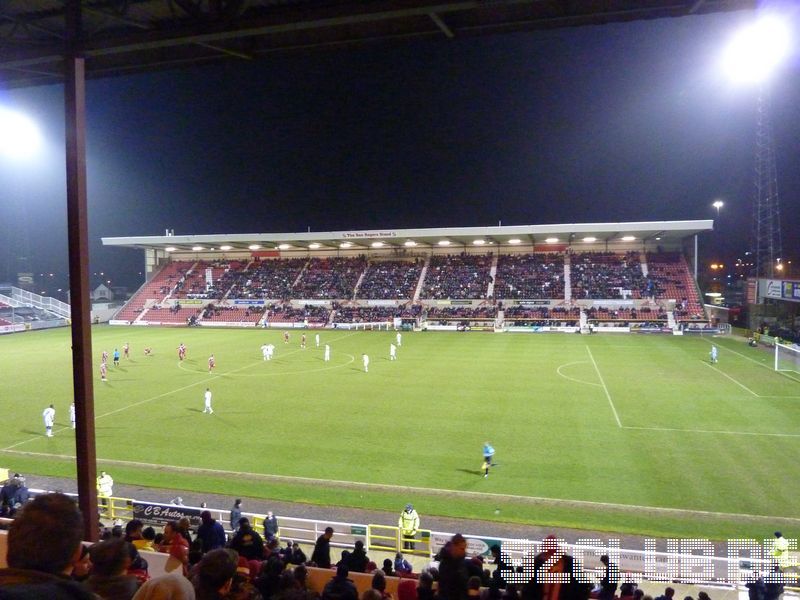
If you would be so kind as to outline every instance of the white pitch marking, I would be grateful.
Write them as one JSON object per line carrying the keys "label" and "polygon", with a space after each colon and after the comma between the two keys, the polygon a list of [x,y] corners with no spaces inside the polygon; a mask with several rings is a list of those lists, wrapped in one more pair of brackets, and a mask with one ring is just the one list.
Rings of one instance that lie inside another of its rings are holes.
{"label": "white pitch marking", "polygon": [[[773,367],[768,364],[758,361],[739,352],[729,348],[723,345],[717,347],[737,355],[745,359],[769,370],[775,372]],[[791,380],[796,382],[800,382],[797,378],[791,376],[786,373],[777,370],[777,373]],[[705,340],[710,344],[712,344],[712,342]]]}
{"label": "white pitch marking", "polygon": [[616,421],[619,428],[623,427],[622,425],[616,409],[613,403],[611,396],[602,376],[595,360],[588,345],[587,344],[586,348],[592,362],[597,373],[610,405],[614,415]]}
{"label": "white pitch marking", "polygon": [[651,427],[623,426],[624,429],[652,431],[674,432],[689,433],[703,433],[712,434],[735,435],[756,436],[777,437],[800,438],[800,433],[796,434],[786,433],[771,433],[736,431],[716,430],[694,429]]}
{"label": "white pitch marking", "polygon": [[[166,472],[186,472],[217,476],[219,475],[247,477],[278,482],[295,482],[319,485],[337,485],[352,488],[398,491],[407,494],[411,492],[429,493],[451,497],[456,495],[483,498],[487,497],[511,500],[592,507],[613,508],[640,512],[646,510],[670,514],[695,515],[729,518],[742,518],[778,521],[800,522],[800,518],[739,513],[729,513],[699,510],[662,507],[580,500],[575,500],[485,492],[432,488],[363,482],[356,482],[297,476],[267,474],[159,464],[112,459],[97,459],[100,464],[146,468]],[[11,450],[6,453],[32,456],[74,460],[75,455],[64,455]]]}
{"label": "white pitch marking", "polygon": [[755,392],[730,376],[726,373],[708,363],[703,360],[700,360],[703,364],[722,375],[751,394],[756,397],[762,397]]}
{"label": "white pitch marking", "polygon": [[[102,418],[110,416],[129,409],[182,391],[218,379],[224,375],[234,373],[251,367],[261,363],[263,361],[257,361],[234,370],[209,377],[187,385],[132,404],[121,407],[112,411],[95,416],[95,421]],[[12,449],[24,444],[41,439],[41,436],[37,436],[16,443],[2,449],[0,451],[11,451]],[[331,342],[347,338],[357,333],[356,331],[333,339]],[[55,431],[54,434],[71,428],[64,427]],[[299,350],[294,350],[286,353],[286,355],[293,354],[301,351]]]}
{"label": "white pitch marking", "polygon": [[563,364],[557,368],[556,372],[560,376],[564,378],[581,384],[601,387],[601,384],[594,382],[589,382],[577,379],[564,374],[561,371],[561,369],[567,367],[578,364],[587,364],[587,361],[575,361],[569,363]]}

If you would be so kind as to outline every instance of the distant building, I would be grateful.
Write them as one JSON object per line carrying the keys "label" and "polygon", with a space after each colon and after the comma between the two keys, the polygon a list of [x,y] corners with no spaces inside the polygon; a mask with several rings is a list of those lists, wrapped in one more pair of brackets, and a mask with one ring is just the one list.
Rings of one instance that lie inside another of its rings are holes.
{"label": "distant building", "polygon": [[100,303],[105,302],[110,302],[114,299],[115,295],[111,288],[104,284],[99,284],[90,294],[91,301]]}

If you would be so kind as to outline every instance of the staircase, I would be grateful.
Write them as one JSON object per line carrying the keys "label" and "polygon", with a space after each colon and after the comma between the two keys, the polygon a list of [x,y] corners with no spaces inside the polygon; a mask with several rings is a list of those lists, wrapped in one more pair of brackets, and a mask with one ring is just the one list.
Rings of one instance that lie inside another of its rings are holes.
{"label": "staircase", "polygon": [[419,301],[422,291],[424,282],[431,259],[430,255],[426,257],[425,263],[422,269],[415,292],[413,298],[413,302],[415,303]]}
{"label": "staircase", "polygon": [[497,253],[493,255],[492,264],[490,270],[490,280],[487,291],[487,298],[493,298],[494,292],[495,281],[497,270],[498,261],[499,257]]}
{"label": "staircase", "polygon": [[644,252],[640,253],[641,267],[643,276],[646,278],[648,277],[649,273],[648,265],[646,261],[646,255]]}
{"label": "staircase", "polygon": [[369,268],[369,262],[360,275],[354,287],[353,291],[352,300],[356,300],[357,298],[358,291],[363,280]]}
{"label": "staircase", "polygon": [[676,329],[677,325],[677,323],[675,319],[674,314],[672,310],[668,310],[666,314],[667,314],[667,324],[670,329]]}
{"label": "staircase", "polygon": [[580,326],[581,332],[585,331],[588,327],[588,317],[586,313],[583,309],[581,309],[580,314]]}
{"label": "staircase", "polygon": [[502,310],[498,310],[497,315],[495,321],[495,329],[498,330],[502,329],[504,324],[504,310],[500,309]]}
{"label": "staircase", "polygon": [[571,301],[571,268],[570,255],[566,254],[564,258],[564,289],[565,301],[568,305]]}
{"label": "staircase", "polygon": [[309,259],[303,266],[293,283],[292,282],[291,289],[292,289],[297,286],[301,279],[304,273],[308,267],[310,263],[311,259]]}

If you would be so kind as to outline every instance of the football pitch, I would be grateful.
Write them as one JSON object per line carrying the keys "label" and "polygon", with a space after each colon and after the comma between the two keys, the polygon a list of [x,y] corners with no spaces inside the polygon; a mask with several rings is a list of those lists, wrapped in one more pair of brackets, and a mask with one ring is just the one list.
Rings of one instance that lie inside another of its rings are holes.
{"label": "football pitch", "polygon": [[[388,359],[394,332],[321,331],[321,341],[331,345],[331,362],[325,362],[310,330],[307,349],[300,349],[301,331],[293,330],[288,345],[279,330],[128,328],[102,326],[93,328],[95,409],[98,463],[122,483],[341,506],[396,510],[411,501],[422,515],[439,515],[663,536],[768,537],[779,523],[785,530],[800,529],[800,479],[795,476],[800,450],[800,378],[773,372],[771,352],[750,348],[735,338],[611,335],[545,335],[437,332],[404,333],[396,362]],[[72,385],[69,329],[59,329],[0,337],[1,415],[0,466],[40,475],[73,476],[75,446],[68,415]],[[99,381],[100,352],[121,349],[125,341],[131,344],[131,358],[109,368],[108,383]],[[487,479],[480,474],[482,443],[488,439],[497,450],[495,466]],[[45,438],[41,412],[51,402],[57,410],[54,438]],[[214,415],[203,414],[203,393],[208,386],[213,394]],[[269,342],[277,347],[273,361],[263,361],[260,346]],[[712,342],[720,348],[718,365],[708,362]],[[182,342],[188,347],[187,359],[179,363],[175,349]],[[214,353],[217,368],[209,374],[206,359]],[[369,373],[364,372],[361,354],[370,355]]]}

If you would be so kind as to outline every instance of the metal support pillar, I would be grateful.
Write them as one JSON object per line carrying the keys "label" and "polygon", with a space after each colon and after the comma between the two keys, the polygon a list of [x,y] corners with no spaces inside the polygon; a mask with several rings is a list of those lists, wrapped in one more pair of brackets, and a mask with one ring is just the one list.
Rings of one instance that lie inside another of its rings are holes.
{"label": "metal support pillar", "polygon": [[84,59],[79,56],[81,35],[80,14],[80,0],[70,0],[66,3],[67,39],[65,55],[65,84],[64,88],[65,108],[68,244],[70,283],[73,385],[76,414],[76,438],[77,482],[79,501],[84,523],[84,540],[97,541],[99,537],[96,480],[96,458],[93,385],[91,360],[92,354],[90,313],[89,246],[87,204],[87,188],[85,134],[85,84]]}

